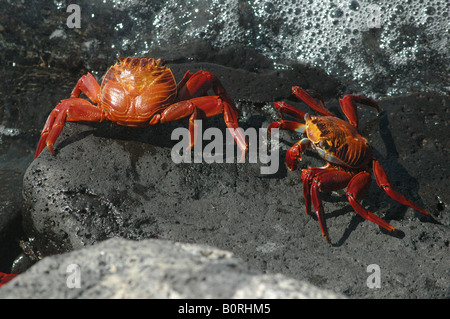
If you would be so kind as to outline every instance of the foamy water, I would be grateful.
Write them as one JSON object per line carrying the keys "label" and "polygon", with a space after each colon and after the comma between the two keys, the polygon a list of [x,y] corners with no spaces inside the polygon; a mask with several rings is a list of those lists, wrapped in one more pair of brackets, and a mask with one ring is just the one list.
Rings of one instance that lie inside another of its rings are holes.
{"label": "foamy water", "polygon": [[[151,20],[142,21],[137,12],[129,12],[135,23],[135,31],[145,33],[132,40],[124,37],[122,46],[138,48],[140,55],[159,47],[178,49],[184,45],[190,46],[193,41],[201,39],[216,49],[238,44],[248,45],[273,61],[280,68],[287,67],[290,62],[302,62],[319,67],[361,93],[388,95],[400,94],[412,91],[431,91],[450,92],[450,85],[448,80],[449,42],[449,2],[436,0],[398,1],[374,1],[360,0],[356,1],[284,0],[267,1],[263,0],[196,0],[155,1],[156,6],[144,6]],[[134,0],[117,0],[112,3],[115,9],[128,10],[141,2]],[[116,26],[118,30],[126,27],[119,21]]]}

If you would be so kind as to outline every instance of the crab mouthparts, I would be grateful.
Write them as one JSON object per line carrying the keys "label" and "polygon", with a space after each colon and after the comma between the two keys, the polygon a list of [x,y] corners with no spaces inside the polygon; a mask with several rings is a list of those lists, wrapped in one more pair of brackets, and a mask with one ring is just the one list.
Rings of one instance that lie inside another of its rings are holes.
{"label": "crab mouthparts", "polygon": [[304,116],[305,123],[306,122],[310,120],[310,116],[309,113],[306,113]]}

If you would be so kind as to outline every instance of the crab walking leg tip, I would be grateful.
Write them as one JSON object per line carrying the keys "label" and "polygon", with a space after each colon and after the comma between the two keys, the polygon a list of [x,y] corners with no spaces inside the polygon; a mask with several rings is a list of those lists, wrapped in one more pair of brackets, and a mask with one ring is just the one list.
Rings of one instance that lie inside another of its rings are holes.
{"label": "crab walking leg tip", "polygon": [[328,235],[323,234],[323,236],[328,244],[332,244],[332,243]]}
{"label": "crab walking leg tip", "polygon": [[55,153],[53,147],[53,143],[47,143],[47,147],[52,155],[55,156]]}

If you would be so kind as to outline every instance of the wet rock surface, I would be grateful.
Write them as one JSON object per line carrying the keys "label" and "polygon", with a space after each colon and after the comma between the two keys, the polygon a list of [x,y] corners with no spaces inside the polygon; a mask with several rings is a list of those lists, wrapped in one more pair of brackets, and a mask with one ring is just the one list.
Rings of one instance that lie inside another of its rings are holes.
{"label": "wet rock surface", "polygon": [[304,282],[300,282],[282,275],[269,275],[254,270],[230,252],[203,245],[177,243],[161,240],[145,240],[138,242],[121,239],[112,239],[88,248],[46,258],[38,263],[25,273],[1,289],[0,298],[75,298],[158,298],[181,298],[185,299],[208,298],[252,298],[340,298],[344,297],[330,291],[322,290]]}

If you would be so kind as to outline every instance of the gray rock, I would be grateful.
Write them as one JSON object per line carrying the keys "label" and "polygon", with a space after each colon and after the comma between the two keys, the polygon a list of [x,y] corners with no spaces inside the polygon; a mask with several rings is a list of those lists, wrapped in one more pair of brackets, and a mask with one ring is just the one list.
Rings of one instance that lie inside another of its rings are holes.
{"label": "gray rock", "polygon": [[306,283],[294,280],[280,274],[264,274],[251,268],[245,263],[230,252],[203,245],[177,243],[161,240],[143,240],[139,242],[121,239],[110,239],[94,246],[68,253],[44,258],[24,273],[0,289],[0,298],[232,298],[243,298],[247,299],[260,298],[343,298],[332,292],[320,289]]}

